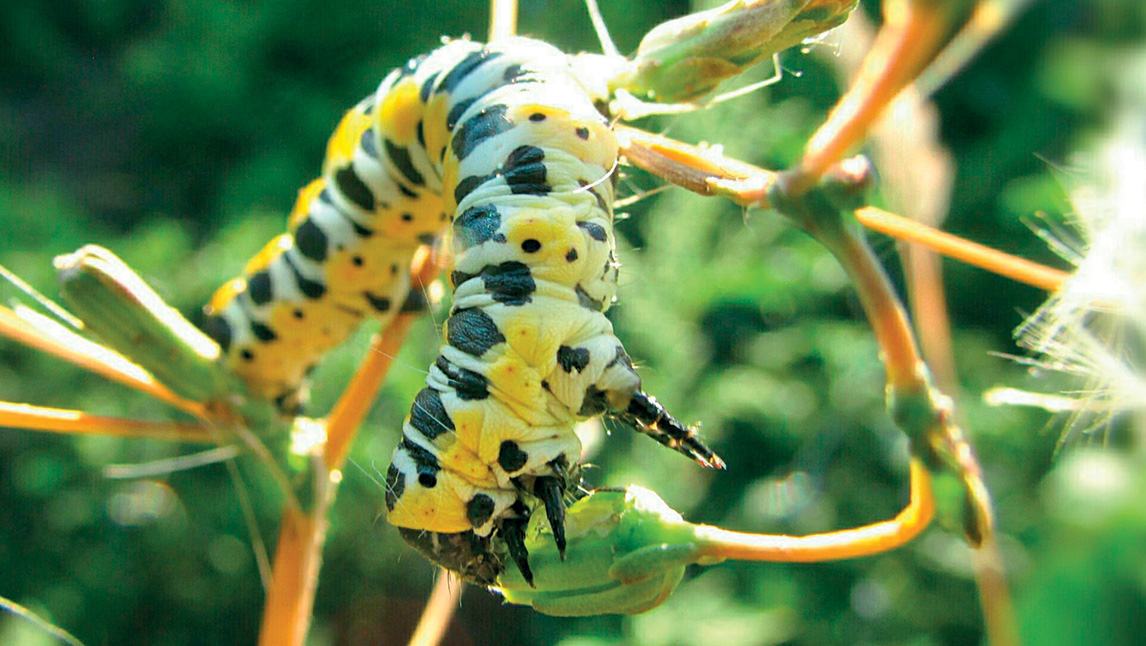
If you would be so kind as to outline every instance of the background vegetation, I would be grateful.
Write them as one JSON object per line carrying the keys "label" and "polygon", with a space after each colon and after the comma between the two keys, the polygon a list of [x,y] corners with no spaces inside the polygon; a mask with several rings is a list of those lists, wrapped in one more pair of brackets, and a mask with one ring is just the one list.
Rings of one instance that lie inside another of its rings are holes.
{"label": "background vegetation", "polygon": [[[354,0],[57,0],[8,4],[0,35],[0,262],[52,294],[51,257],[92,241],[118,252],[189,317],[282,225],[297,190],[317,173],[327,137],[343,111],[376,86],[386,70],[438,45],[440,35],[485,34],[485,4],[458,0],[395,3]],[[624,248],[621,301],[611,315],[651,390],[684,419],[703,420],[705,435],[730,464],[726,473],[704,472],[623,429],[604,438],[587,477],[596,485],[646,484],[691,520],[759,531],[805,533],[871,522],[892,516],[905,500],[905,446],[883,411],[881,369],[868,328],[840,272],[825,251],[769,213],[751,213],[675,190],[641,201],[619,227]],[[168,443],[63,437],[7,429],[0,432],[0,594],[46,615],[88,644],[251,644],[263,598],[255,564],[256,536],[274,537],[279,500],[256,463],[240,459],[241,484],[220,464],[145,478],[115,479],[107,465],[152,462],[200,450]],[[983,406],[979,395],[992,385],[1031,385],[1023,368],[994,353],[1015,352],[1010,332],[1045,295],[976,270],[950,263],[947,272],[961,382],[957,398],[995,496],[1021,629],[1029,644],[1134,644],[1146,634],[1146,478],[1134,433],[1117,433],[1102,454],[1072,445],[1056,454],[1057,426],[1042,412]],[[980,644],[983,630],[967,551],[956,534],[934,528],[908,547],[877,558],[818,565],[725,565],[694,571],[662,609],[634,618],[551,619],[470,589],[447,644],[851,644]],[[1033,259],[1056,262],[1028,226],[1029,214],[1070,210],[1052,171],[1105,125],[1111,51],[1142,43],[1145,11],[1138,2],[1048,0],[1037,4],[938,96],[943,138],[958,164],[948,230]],[[429,319],[413,335],[355,449],[334,513],[315,613],[312,644],[405,644],[434,574],[383,521],[378,469],[385,469],[404,414],[439,340]],[[844,42],[785,57],[787,79],[767,91],[687,117],[648,124],[685,140],[723,142],[731,155],[772,168],[790,164],[839,92],[829,55]],[[11,343],[0,345],[0,399],[161,420],[168,409]],[[598,48],[579,1],[522,0],[520,29],[573,52]],[[602,10],[623,52],[652,25],[690,10],[686,2],[606,2]],[[365,347],[368,330],[332,358],[317,374],[313,411],[325,412]],[[50,644],[50,639],[14,618],[0,616],[0,644]],[[656,184],[630,172],[621,191],[632,195]],[[241,493],[254,502],[254,526],[241,513]],[[876,240],[890,267],[897,262],[891,241]]]}

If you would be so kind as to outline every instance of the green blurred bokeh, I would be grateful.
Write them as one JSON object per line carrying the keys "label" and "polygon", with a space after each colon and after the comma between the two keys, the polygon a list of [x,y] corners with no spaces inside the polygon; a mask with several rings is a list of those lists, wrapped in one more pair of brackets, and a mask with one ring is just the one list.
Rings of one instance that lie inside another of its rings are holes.
{"label": "green blurred bokeh", "polygon": [[[354,0],[170,0],[6,2],[0,42],[0,262],[53,295],[52,257],[92,241],[112,248],[194,321],[200,305],[282,226],[297,191],[318,172],[326,138],[343,111],[373,89],[388,69],[436,46],[441,35],[485,35],[487,7],[478,2],[370,3]],[[703,420],[703,433],[730,465],[726,473],[705,472],[622,428],[605,437],[586,475],[593,485],[644,484],[690,519],[735,529],[802,534],[891,518],[906,501],[906,448],[882,409],[882,372],[871,335],[842,273],[822,249],[775,217],[672,190],[633,205],[619,227],[624,265],[619,305],[610,314],[650,389],[683,420]],[[111,479],[105,466],[153,462],[201,450],[168,443],[57,436],[6,429],[0,432],[0,595],[25,604],[89,644],[249,644],[255,641],[262,599],[254,552],[274,540],[279,498],[257,463],[240,459],[238,482],[222,463],[153,478]],[[956,396],[998,506],[1002,548],[1014,588],[1020,626],[1029,644],[1134,644],[1146,638],[1146,480],[1133,445],[1056,453],[1057,429],[1044,413],[983,406],[979,394],[996,384],[1030,385],[1023,368],[991,352],[1014,352],[1009,333],[1044,298],[1042,293],[955,263],[946,264],[961,383]],[[445,643],[530,645],[836,644],[973,645],[985,638],[968,552],[956,535],[935,527],[906,548],[875,558],[814,565],[728,564],[692,572],[666,605],[644,616],[557,620],[510,606],[479,590],[468,591]],[[955,196],[946,229],[1038,261],[1057,262],[1027,226],[1027,215],[1069,209],[1051,169],[1104,125],[1108,52],[1143,42],[1144,12],[1138,0],[1047,1],[1036,4],[937,96],[944,141],[956,157]],[[437,345],[441,312],[415,329],[356,447],[332,517],[311,644],[405,644],[434,579],[433,571],[383,522],[381,479],[405,412]],[[697,114],[648,124],[681,139],[724,143],[728,154],[773,168],[790,164],[840,91],[828,56],[786,55],[786,79],[770,89]],[[0,345],[0,399],[151,419],[171,417],[167,408],[51,359],[7,343]],[[597,49],[584,9],[577,0],[522,0],[520,30],[572,51]],[[606,2],[602,8],[621,50],[630,51],[649,27],[690,10],[685,2]],[[366,329],[318,371],[313,410],[327,410],[366,346]],[[50,637],[0,614],[0,644],[49,644]],[[624,196],[656,186],[649,177],[630,171],[620,184]],[[889,267],[897,262],[890,240],[874,240]],[[253,502],[254,524],[241,510],[244,495]]]}

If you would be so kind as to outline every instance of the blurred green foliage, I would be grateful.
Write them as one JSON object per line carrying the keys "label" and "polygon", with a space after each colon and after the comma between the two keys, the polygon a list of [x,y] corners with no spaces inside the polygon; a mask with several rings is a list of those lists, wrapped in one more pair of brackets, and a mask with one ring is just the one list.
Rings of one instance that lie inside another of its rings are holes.
{"label": "blurred green foliage", "polygon": [[[356,0],[60,0],[7,4],[0,35],[0,261],[49,294],[54,292],[50,258],[92,241],[113,249],[189,316],[270,237],[279,231],[297,190],[317,173],[327,137],[343,110],[374,88],[388,69],[438,45],[440,35],[485,34],[487,9],[476,2],[391,3]],[[705,435],[730,464],[727,473],[704,472],[623,428],[604,438],[587,476],[596,485],[637,483],[652,487],[690,520],[747,530],[800,534],[888,519],[906,502],[906,449],[882,408],[882,372],[871,336],[839,268],[817,245],[768,213],[751,213],[675,190],[637,203],[619,229],[623,246],[622,292],[612,317],[651,390],[681,418],[703,420]],[[111,479],[103,469],[109,464],[148,463],[200,450],[190,445],[0,431],[0,594],[39,611],[89,644],[251,644],[255,638],[263,599],[253,554],[277,532],[278,496],[257,463],[240,459],[238,483],[220,463],[151,479]],[[981,405],[978,394],[996,384],[1029,385],[1023,369],[992,352],[1014,352],[1009,332],[1045,295],[951,262],[946,265],[960,372],[959,406],[993,489],[1022,632],[1030,644],[1132,644],[1146,636],[1146,479],[1134,449],[1055,453],[1056,427],[1043,413]],[[644,616],[552,620],[479,591],[469,591],[445,643],[530,645],[835,644],[969,645],[983,642],[983,627],[967,551],[956,534],[933,528],[908,547],[874,558],[815,565],[728,564],[692,572],[666,605]],[[1050,169],[1104,124],[1108,52],[1143,42],[1144,9],[1134,0],[1038,2],[937,96],[944,140],[957,158],[955,197],[946,229],[1046,263],[1055,260],[1025,224],[1028,214],[1069,209]],[[433,581],[433,571],[383,523],[381,478],[404,414],[436,346],[441,312],[415,330],[356,447],[332,518],[311,644],[404,644]],[[724,143],[729,154],[772,168],[791,163],[840,91],[826,56],[786,55],[787,78],[765,92],[699,113],[647,125],[686,140]],[[0,399],[163,420],[167,408],[7,342],[0,346]],[[572,51],[597,48],[583,8],[577,0],[522,0],[520,30]],[[649,27],[690,10],[685,2],[629,3],[605,1],[602,10],[622,51],[631,50]],[[327,409],[365,348],[367,329],[326,363],[317,376],[313,411]],[[51,639],[11,617],[0,616],[0,644],[48,644]],[[632,171],[621,182],[623,194],[653,187],[653,180]],[[240,492],[253,501],[255,525],[243,515]],[[890,266],[896,262],[890,241],[875,241]]]}

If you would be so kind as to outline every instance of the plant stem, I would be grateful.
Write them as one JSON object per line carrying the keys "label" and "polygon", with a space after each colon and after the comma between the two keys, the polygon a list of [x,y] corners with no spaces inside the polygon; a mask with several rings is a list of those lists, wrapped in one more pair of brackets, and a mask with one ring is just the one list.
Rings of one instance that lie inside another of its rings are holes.
{"label": "plant stem", "polygon": [[806,177],[798,172],[775,174],[670,140],[620,129],[622,150],[631,161],[655,174],[667,168],[666,178],[705,195],[723,195],[744,206],[774,208],[793,220],[833,253],[851,279],[875,333],[887,374],[887,397],[890,413],[912,441],[912,452],[926,460],[929,467],[955,473],[964,495],[964,530],[969,541],[976,546],[993,532],[993,514],[979,465],[961,429],[953,423],[950,401],[932,387],[928,371],[920,356],[905,313],[883,269],[866,242],[851,210],[861,206],[836,207],[832,200],[854,200],[846,194],[860,187],[859,166],[851,159],[830,168],[827,183],[810,196],[802,188]]}
{"label": "plant stem", "polygon": [[271,585],[267,595],[259,639],[259,646],[303,646],[309,628],[321,559],[321,549],[328,524],[325,517],[327,502],[324,496],[309,512],[296,507],[284,507],[279,538],[274,558]]}
{"label": "plant stem", "polygon": [[796,196],[812,188],[830,167],[841,159],[866,136],[873,122],[902,89],[912,82],[968,17],[975,3],[969,0],[891,0],[884,5],[884,23],[863,62],[858,76],[808,143],[803,157],[793,172],[790,194]]}
{"label": "plant stem", "polygon": [[1068,272],[1044,266],[964,239],[874,207],[865,207],[856,211],[856,217],[865,227],[891,236],[903,241],[915,243],[941,254],[1005,277],[1050,291],[1057,291],[1070,276]]}
{"label": "plant stem", "polygon": [[916,537],[930,522],[934,515],[934,509],[930,473],[919,460],[913,458],[910,468],[911,491],[909,505],[892,519],[858,528],[805,536],[784,536],[740,533],[709,526],[697,526],[696,534],[703,542],[699,550],[701,557],[778,562],[814,562],[862,557],[882,553],[903,545]]}
{"label": "plant stem", "polygon": [[[776,179],[776,173],[722,155],[712,150],[707,150],[624,126],[615,126],[620,136],[622,152],[630,163],[675,184],[702,195],[719,195],[749,208],[770,208],[767,192]],[[1049,290],[1057,289],[1067,277],[1068,273],[989,248],[892,213],[871,207],[865,207],[856,211],[856,217],[865,227],[933,250],[941,254],[1027,284]]]}
{"label": "plant stem", "polygon": [[217,438],[208,426],[196,422],[150,421],[92,415],[81,411],[60,409],[0,401],[0,426],[59,433],[104,435],[140,439],[147,439],[214,444]]}
{"label": "plant stem", "polygon": [[464,585],[451,571],[440,569],[433,590],[417,626],[407,646],[435,646],[440,643],[460,600]]}
{"label": "plant stem", "polygon": [[[404,341],[416,313],[398,314],[376,338],[369,352],[328,419],[324,422],[327,439],[320,456],[314,456],[312,468],[314,503],[309,509],[293,506],[285,506],[260,633],[259,646],[303,646],[309,627],[321,561],[321,553],[328,525],[327,514],[334,500],[341,477],[341,469],[354,438],[388,372],[394,356]],[[429,283],[437,269],[431,261],[429,250],[425,249],[414,258],[412,290]]]}
{"label": "plant stem", "polygon": [[202,404],[179,397],[157,381],[147,372],[118,353],[86,339],[49,318],[32,311],[23,309],[17,312],[5,307],[0,307],[0,336],[4,336],[26,346],[57,357],[88,371],[137,390],[195,416],[205,419],[209,416]]}
{"label": "plant stem", "polygon": [[852,231],[840,219],[838,228],[819,226],[809,232],[834,255],[850,278],[874,332],[886,370],[889,386],[914,388],[923,387],[926,370],[922,363],[906,314],[895,295],[893,287],[878,260],[859,232]]}

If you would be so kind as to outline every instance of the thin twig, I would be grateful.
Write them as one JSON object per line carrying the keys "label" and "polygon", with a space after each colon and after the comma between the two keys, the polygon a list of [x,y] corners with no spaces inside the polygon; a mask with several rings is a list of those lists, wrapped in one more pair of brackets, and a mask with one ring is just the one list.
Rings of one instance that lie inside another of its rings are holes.
{"label": "thin twig", "polygon": [[88,371],[132,388],[202,419],[208,418],[208,414],[201,403],[189,401],[175,394],[157,381],[147,372],[124,357],[103,346],[83,338],[54,320],[26,308],[15,310],[0,306],[0,334],[26,346],[55,356]]}
{"label": "thin twig", "polygon": [[874,207],[866,207],[856,211],[856,217],[866,227],[904,241],[915,243],[941,254],[1014,280],[1050,291],[1057,291],[1071,275],[1067,272],[1042,265],[964,239]]}
{"label": "thin twig", "polygon": [[465,585],[450,571],[441,569],[418,624],[407,646],[436,646],[441,642],[458,605]]}
{"label": "thin twig", "polygon": [[489,40],[492,42],[515,35],[517,31],[517,0],[491,0],[491,19],[489,35]]}
{"label": "thin twig", "polygon": [[119,437],[212,444],[216,443],[217,436],[209,426],[197,422],[151,421],[93,415],[80,411],[42,407],[26,404],[0,401],[0,426],[58,433],[89,435],[102,435]]}
{"label": "thin twig", "polygon": [[[658,135],[654,135],[626,126],[617,126],[622,152],[630,163],[687,189],[705,196],[721,195],[739,204],[753,208],[769,208],[766,191],[776,179],[776,173],[727,157],[712,149],[703,149]],[[941,254],[1027,284],[1049,290],[1057,290],[1070,274],[1002,252],[873,207],[866,207],[856,212],[856,217],[865,227],[933,250]],[[734,184],[736,191],[728,190]]]}

